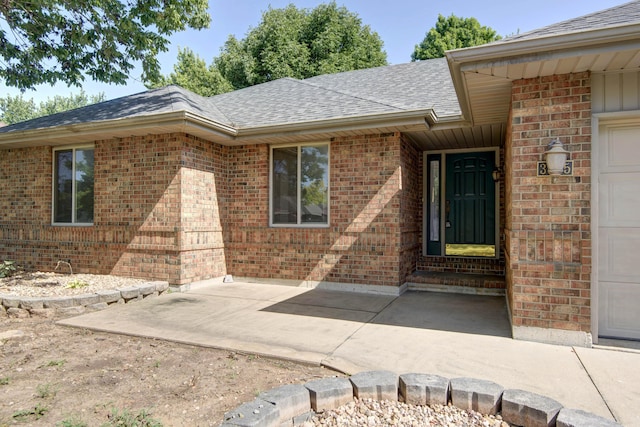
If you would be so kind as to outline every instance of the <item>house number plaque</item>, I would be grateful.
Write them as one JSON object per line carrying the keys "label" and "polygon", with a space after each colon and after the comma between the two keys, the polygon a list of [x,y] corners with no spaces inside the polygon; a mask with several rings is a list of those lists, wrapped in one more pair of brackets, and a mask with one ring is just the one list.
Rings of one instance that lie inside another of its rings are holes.
{"label": "house number plaque", "polygon": [[[550,175],[546,162],[537,162],[537,176],[546,176]],[[573,175],[573,163],[571,159],[566,162],[561,175],[565,176],[569,176]]]}

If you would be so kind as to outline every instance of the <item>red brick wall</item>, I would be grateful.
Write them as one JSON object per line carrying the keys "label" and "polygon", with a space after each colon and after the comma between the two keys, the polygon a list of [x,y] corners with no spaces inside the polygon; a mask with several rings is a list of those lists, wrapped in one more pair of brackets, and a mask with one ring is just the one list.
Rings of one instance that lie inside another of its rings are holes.
{"label": "red brick wall", "polygon": [[38,147],[39,148],[11,149],[0,151],[0,183],[2,190],[2,197],[0,197],[0,224],[11,224],[15,227],[19,227],[26,230],[29,225],[51,220],[51,196],[52,154],[49,148]]}
{"label": "red brick wall", "polygon": [[95,209],[94,226],[86,229],[98,233],[90,240],[100,240],[99,233],[104,232],[102,243],[109,246],[105,253],[109,258],[105,264],[99,266],[98,272],[126,276],[149,277],[179,283],[178,266],[179,245],[177,231],[179,224],[180,202],[180,183],[179,178],[181,137],[177,135],[160,135],[154,136],[99,141],[95,142]]}
{"label": "red brick wall", "polygon": [[269,162],[269,149],[268,145],[233,147],[229,148],[229,187],[227,209],[223,216],[228,271],[236,276],[334,282],[357,284],[399,286],[405,279],[401,277],[399,260],[400,232],[398,219],[400,207],[400,134],[390,134],[337,138],[330,142],[330,226],[326,228],[268,228]]}
{"label": "red brick wall", "polygon": [[3,151],[0,157],[0,185],[12,190],[0,203],[0,259],[13,259],[26,269],[53,270],[58,260],[71,260],[74,271],[103,274],[112,274],[166,280],[175,285],[224,274],[224,256],[216,193],[216,174],[223,166],[223,152],[208,142],[182,134],[174,134],[99,141],[95,141],[95,213],[93,226],[51,226],[52,147]]}
{"label": "red brick wall", "polygon": [[330,226],[326,228],[272,228],[268,227],[269,185],[269,147],[265,145],[224,147],[183,134],[158,135],[95,142],[95,217],[93,227],[51,226],[51,147],[4,151],[1,160],[1,185],[13,191],[1,202],[0,233],[0,259],[9,258],[30,269],[52,270],[59,259],[70,259],[75,271],[152,278],[179,284],[229,274],[239,276],[391,286],[400,286],[414,267],[419,252],[421,211],[421,155],[415,145],[402,139],[399,132],[333,139],[330,144]]}
{"label": "red brick wall", "polygon": [[205,278],[219,277],[226,274],[226,268],[221,211],[225,210],[227,170],[226,160],[228,148],[196,138],[190,138],[182,145],[182,151],[180,181],[181,185],[180,240],[180,283],[187,283]]}
{"label": "red brick wall", "polygon": [[511,255],[513,249],[512,244],[511,233],[513,229],[513,146],[513,139],[514,135],[513,128],[513,105],[510,108],[506,132],[506,137],[504,149],[504,158],[503,169],[504,205],[503,209],[505,217],[504,222],[504,234],[505,238],[504,245],[505,274],[506,288],[506,296],[509,309],[514,306],[513,291],[513,272],[512,265],[514,264]]}
{"label": "red brick wall", "polygon": [[402,139],[401,162],[401,190],[399,194],[401,204],[400,221],[401,244],[400,249],[400,276],[405,279],[415,271],[422,250],[421,246],[422,236],[422,204],[423,188],[422,169],[423,165],[422,161],[423,157],[422,152],[416,144],[405,137]]}
{"label": "red brick wall", "polygon": [[[588,73],[573,74],[521,80],[513,82],[511,132],[507,142],[507,187],[511,187],[507,197],[508,284],[513,325],[588,332],[590,328],[590,314],[591,231],[590,227],[591,127],[590,77]],[[537,176],[537,162],[542,160],[547,145],[553,138],[560,138],[574,163],[573,176]]]}

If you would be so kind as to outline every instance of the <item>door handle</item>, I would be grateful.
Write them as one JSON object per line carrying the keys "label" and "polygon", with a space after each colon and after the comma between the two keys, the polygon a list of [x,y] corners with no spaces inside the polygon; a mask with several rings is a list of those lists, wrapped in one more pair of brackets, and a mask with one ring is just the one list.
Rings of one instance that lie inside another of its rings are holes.
{"label": "door handle", "polygon": [[449,218],[451,205],[450,202],[450,200],[446,200],[445,203],[445,227],[447,228],[451,228],[451,222]]}

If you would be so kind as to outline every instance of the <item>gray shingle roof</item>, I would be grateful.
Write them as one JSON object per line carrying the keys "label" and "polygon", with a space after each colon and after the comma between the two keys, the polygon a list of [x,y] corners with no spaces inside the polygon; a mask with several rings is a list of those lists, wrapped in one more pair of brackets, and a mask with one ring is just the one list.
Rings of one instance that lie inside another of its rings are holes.
{"label": "gray shingle roof", "polygon": [[460,109],[447,63],[445,58],[440,58],[415,62],[328,75],[324,75],[308,78],[305,82],[360,98],[382,103],[403,110],[433,108],[437,114],[443,116],[460,114]]}
{"label": "gray shingle roof", "polygon": [[211,101],[232,120],[235,126],[239,128],[245,128],[337,118],[367,114],[374,114],[400,110],[380,103],[358,98],[309,84],[305,81],[288,78],[278,80],[213,97]]}
{"label": "gray shingle roof", "polygon": [[445,58],[431,60],[314,77],[306,80],[285,78],[208,98],[197,95],[177,86],[168,86],[160,89],[148,91],[0,128],[0,133],[25,130],[49,128],[60,126],[147,116],[178,111],[183,111],[197,115],[224,125],[240,129],[345,118],[433,108],[438,116],[457,115],[460,110]]}
{"label": "gray shingle roof", "polygon": [[219,122],[228,122],[227,118],[206,98],[174,85],[139,93],[71,110],[18,123],[13,125],[0,128],[0,133],[33,129],[46,128],[84,123],[144,116],[180,111],[189,111]]}
{"label": "gray shingle roof", "polygon": [[640,23],[640,0],[634,0],[634,1],[582,16],[557,23],[538,29],[508,37],[494,43],[510,41],[532,39],[542,37],[558,35],[599,29],[634,23]]}

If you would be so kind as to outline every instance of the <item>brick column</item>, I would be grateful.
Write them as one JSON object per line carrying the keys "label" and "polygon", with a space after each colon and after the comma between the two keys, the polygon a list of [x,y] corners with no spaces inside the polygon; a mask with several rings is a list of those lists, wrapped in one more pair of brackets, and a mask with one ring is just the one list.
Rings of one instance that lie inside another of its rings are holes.
{"label": "brick column", "polygon": [[[521,80],[513,82],[510,130],[506,144],[506,201],[507,271],[508,293],[514,338],[518,338],[577,345],[590,345],[591,292],[590,288],[591,256],[590,202],[591,158],[591,86],[588,72]],[[568,150],[574,167],[572,176],[537,176],[537,161],[543,161],[548,142],[558,137]]]}

